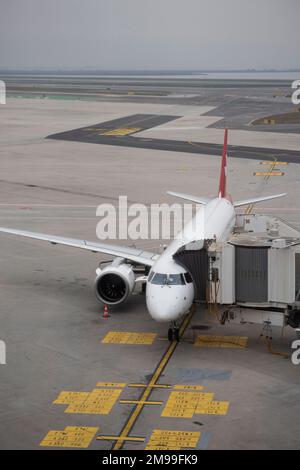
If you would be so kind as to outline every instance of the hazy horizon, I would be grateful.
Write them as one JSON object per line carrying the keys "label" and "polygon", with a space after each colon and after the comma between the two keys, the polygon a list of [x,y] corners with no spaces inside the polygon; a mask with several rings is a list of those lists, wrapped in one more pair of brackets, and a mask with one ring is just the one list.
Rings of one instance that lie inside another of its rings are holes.
{"label": "hazy horizon", "polygon": [[186,0],[183,4],[182,0],[108,0],[50,0],[0,0],[1,11],[0,22],[0,69],[71,70],[132,71],[215,71],[273,71],[300,70],[300,63],[298,50],[299,34],[300,2],[296,0],[251,0]]}

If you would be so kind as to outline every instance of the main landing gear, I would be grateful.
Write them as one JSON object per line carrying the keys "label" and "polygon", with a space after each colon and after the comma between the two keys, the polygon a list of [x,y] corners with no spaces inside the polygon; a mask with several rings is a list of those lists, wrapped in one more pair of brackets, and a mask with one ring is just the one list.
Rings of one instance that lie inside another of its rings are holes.
{"label": "main landing gear", "polygon": [[177,325],[175,321],[172,321],[168,330],[168,339],[170,342],[175,341],[179,342],[180,339],[179,334],[179,328]]}

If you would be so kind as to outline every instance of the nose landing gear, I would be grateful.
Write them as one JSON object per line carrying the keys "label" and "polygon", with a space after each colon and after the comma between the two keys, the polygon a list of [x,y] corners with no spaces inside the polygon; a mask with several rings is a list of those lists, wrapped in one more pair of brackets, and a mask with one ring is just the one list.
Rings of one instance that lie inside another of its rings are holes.
{"label": "nose landing gear", "polygon": [[177,325],[175,321],[172,321],[168,330],[168,339],[170,342],[175,341],[179,342],[180,339],[179,334],[179,328]]}

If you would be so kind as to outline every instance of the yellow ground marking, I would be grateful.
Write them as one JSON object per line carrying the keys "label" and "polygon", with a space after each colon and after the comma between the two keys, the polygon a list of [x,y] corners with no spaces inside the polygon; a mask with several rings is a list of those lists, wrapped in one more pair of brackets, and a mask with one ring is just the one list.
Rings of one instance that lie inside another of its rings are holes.
{"label": "yellow ground marking", "polygon": [[65,411],[67,413],[102,414],[109,414],[112,408],[118,399],[122,391],[123,390],[117,389],[95,389],[90,392],[68,392],[64,391],[60,393],[58,397],[53,403],[58,404],[69,404]]}
{"label": "yellow ground marking", "polygon": [[199,402],[196,408],[195,413],[196,414],[208,414],[225,415],[227,414],[229,406],[229,402],[227,401],[212,401],[210,402]]}
{"label": "yellow ground marking", "polygon": [[99,387],[111,387],[122,388],[126,387],[126,383],[122,383],[106,382],[97,382],[96,386]]}
{"label": "yellow ground marking", "polygon": [[174,389],[191,390],[203,390],[204,388],[204,386],[200,385],[191,385],[177,384],[179,385],[174,385]]}
{"label": "yellow ground marking", "polygon": [[61,391],[56,400],[53,401],[53,404],[64,404],[68,405],[73,404],[80,404],[84,402],[88,396],[89,396],[90,392],[83,392],[65,391]]}
{"label": "yellow ground marking", "polygon": [[[143,392],[140,398],[140,401],[147,401],[153,389],[153,385],[155,385],[176,348],[179,342],[175,341],[172,341],[169,345],[165,353],[159,363],[153,374],[149,383]],[[122,438],[129,435],[144,406],[143,404],[137,404],[124,426],[119,437]],[[193,304],[192,308],[190,312],[186,317],[182,323],[180,329],[179,333],[180,337],[183,335],[196,309],[196,304]],[[122,448],[123,442],[120,438],[114,445],[113,450],[118,450]]]}
{"label": "yellow ground marking", "polygon": [[167,430],[155,429],[152,434],[146,447],[145,450],[179,450],[189,448],[196,448],[198,442],[200,438],[201,434],[200,432],[180,431]]}
{"label": "yellow ground marking", "polygon": [[105,131],[105,129],[103,128],[92,127],[90,128],[85,128],[84,131],[95,132]]}
{"label": "yellow ground marking", "polygon": [[255,204],[251,204],[248,206],[247,207],[245,211],[245,214],[250,214],[252,212],[254,205]]}
{"label": "yellow ground marking", "polygon": [[40,446],[55,447],[61,447],[84,448],[88,448],[95,435],[99,429],[98,427],[85,427],[67,426],[64,430],[60,431],[54,430],[49,431],[43,440],[41,441]]}
{"label": "yellow ground marking", "polygon": [[240,349],[246,347],[248,339],[248,337],[238,336],[223,336],[203,335],[197,336],[194,346],[203,347],[228,348],[236,348]]}
{"label": "yellow ground marking", "polygon": [[270,177],[270,176],[274,176],[271,174],[275,171],[272,170],[278,171],[276,170],[276,166],[278,159],[277,161],[277,157],[274,157],[274,158],[273,162],[270,163],[270,167],[268,172],[266,173],[265,178],[266,182]]}
{"label": "yellow ground marking", "polygon": [[196,143],[192,141],[187,141],[187,143],[193,146],[194,146],[198,147],[199,145],[199,143]]}
{"label": "yellow ground marking", "polygon": [[284,172],[282,172],[275,170],[277,171],[267,172],[254,172],[254,176],[283,176],[284,174]]}
{"label": "yellow ground marking", "polygon": [[[274,157],[274,160],[269,162],[263,161],[259,163],[263,164],[267,164],[267,162],[270,166],[269,171],[265,173],[266,172],[256,172],[255,171],[254,176],[264,176],[264,180],[267,182],[271,176],[282,176],[285,174],[282,172],[277,171],[276,166],[278,164],[284,164],[284,162],[278,162],[277,157]],[[247,207],[245,211],[245,214],[250,214],[252,211],[254,207],[254,203],[250,203]]]}
{"label": "yellow ground marking", "polygon": [[128,437],[110,436],[97,436],[96,440],[105,440],[122,441],[129,441],[144,442],[146,438],[142,437]]}
{"label": "yellow ground marking", "polygon": [[136,404],[153,405],[160,405],[164,403],[161,401],[149,401],[131,400],[120,400],[119,403],[122,404]]}
{"label": "yellow ground marking", "polygon": [[204,402],[211,402],[214,397],[214,393],[194,392],[183,392],[175,391],[171,392],[165,407],[161,414],[161,417],[187,418],[192,418],[199,403]]}
{"label": "yellow ground marking", "polygon": [[157,335],[154,333],[145,333],[141,332],[137,333],[133,332],[121,332],[109,331],[105,337],[102,341],[102,343],[113,344],[138,344],[151,345],[156,337]]}
{"label": "yellow ground marking", "polygon": [[99,135],[117,136],[123,136],[138,132],[139,131],[143,129],[141,128],[118,128],[120,129],[115,129],[109,130],[105,132],[103,132]]}
{"label": "yellow ground marking", "polygon": [[261,161],[260,164],[263,165],[288,165],[288,162],[281,161],[277,161],[277,159],[275,162],[271,161]]}
{"label": "yellow ground marking", "polygon": [[[152,388],[171,388],[172,386],[168,384],[156,384],[152,385]],[[134,384],[129,384],[129,387],[141,388],[145,388],[149,385],[145,384],[136,384],[132,383]]]}

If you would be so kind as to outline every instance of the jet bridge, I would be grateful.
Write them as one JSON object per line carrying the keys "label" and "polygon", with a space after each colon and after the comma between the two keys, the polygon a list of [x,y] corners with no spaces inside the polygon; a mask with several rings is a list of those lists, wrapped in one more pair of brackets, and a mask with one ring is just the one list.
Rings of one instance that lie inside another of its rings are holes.
{"label": "jet bridge", "polygon": [[215,240],[201,240],[190,243],[182,248],[174,255],[174,259],[189,271],[194,281],[196,296],[196,301],[223,305],[231,315],[231,321],[235,320],[244,322],[263,323],[267,321],[274,325],[283,326],[288,324],[294,328],[300,328],[300,233],[295,229],[279,219],[268,216],[254,214],[246,215],[237,215],[237,222],[233,234],[227,242],[221,244]]}

